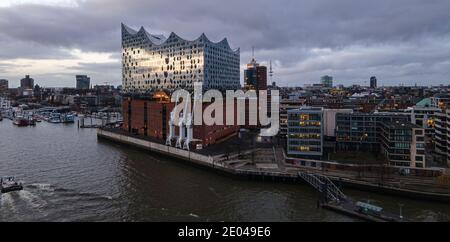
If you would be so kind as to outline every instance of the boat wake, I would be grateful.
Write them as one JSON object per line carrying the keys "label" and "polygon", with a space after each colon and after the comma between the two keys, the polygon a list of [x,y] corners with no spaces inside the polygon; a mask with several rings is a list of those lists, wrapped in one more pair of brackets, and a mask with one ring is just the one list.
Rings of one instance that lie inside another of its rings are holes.
{"label": "boat wake", "polygon": [[0,211],[4,210],[9,210],[14,213],[17,212],[16,205],[15,207],[14,201],[11,195],[12,194],[7,193],[5,194],[0,194]]}
{"label": "boat wake", "polygon": [[[74,212],[79,209],[96,211],[100,208],[110,207],[117,202],[116,197],[100,194],[86,192],[82,192],[72,189],[63,188],[47,183],[34,183],[25,185],[24,190],[2,194],[0,200],[0,221],[62,221],[66,219],[70,221],[81,220],[88,218],[93,214],[85,211],[84,213]],[[61,216],[62,210],[69,214],[68,217]],[[69,203],[72,206],[65,206]]]}
{"label": "boat wake", "polygon": [[24,201],[30,206],[35,209],[41,208],[47,205],[47,202],[41,198],[37,195],[26,190],[22,190],[18,192],[20,198]]}
{"label": "boat wake", "polygon": [[36,183],[32,184],[26,186],[29,188],[33,188],[43,191],[50,192],[54,192],[56,188],[50,184],[42,183]]}

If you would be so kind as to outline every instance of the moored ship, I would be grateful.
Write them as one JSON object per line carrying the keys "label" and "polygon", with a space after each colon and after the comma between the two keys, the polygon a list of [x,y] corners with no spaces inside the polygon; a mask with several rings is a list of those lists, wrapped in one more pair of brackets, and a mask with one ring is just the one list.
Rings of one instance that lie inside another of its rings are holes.
{"label": "moored ship", "polygon": [[29,124],[29,120],[25,118],[22,116],[16,116],[13,121],[13,124],[18,126],[21,127],[28,126]]}
{"label": "moored ship", "polygon": [[63,114],[65,115],[61,115],[61,122],[64,123],[74,123],[75,116],[71,114]]}

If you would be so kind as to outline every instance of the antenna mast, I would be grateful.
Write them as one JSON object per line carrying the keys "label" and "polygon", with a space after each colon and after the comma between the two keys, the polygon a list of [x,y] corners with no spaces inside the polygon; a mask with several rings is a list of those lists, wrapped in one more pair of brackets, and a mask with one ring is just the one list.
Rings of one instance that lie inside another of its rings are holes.
{"label": "antenna mast", "polygon": [[270,59],[269,70],[269,74],[271,85],[273,82],[273,75],[274,73],[272,67],[272,63]]}
{"label": "antenna mast", "polygon": [[252,59],[254,59],[254,46],[252,46]]}

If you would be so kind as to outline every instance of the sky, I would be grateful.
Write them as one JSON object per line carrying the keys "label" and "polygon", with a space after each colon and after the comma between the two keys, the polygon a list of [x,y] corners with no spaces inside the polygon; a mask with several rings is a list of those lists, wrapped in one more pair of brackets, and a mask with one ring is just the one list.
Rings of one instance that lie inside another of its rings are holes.
{"label": "sky", "polygon": [[256,61],[267,65],[272,60],[274,75],[272,79],[280,86],[300,86],[318,82],[323,75],[333,75],[335,84],[353,85],[368,85],[370,76],[376,76],[380,85],[427,85],[450,84],[450,1],[446,0],[279,0],[220,0],[185,0],[181,1],[163,0],[0,0],[0,79],[9,79],[11,88],[18,86],[21,78],[27,74],[31,75],[40,86],[52,87],[75,86],[75,74],[88,74],[94,84],[121,84],[121,52],[120,24],[124,23],[136,30],[143,26],[151,33],[169,35],[172,31],[186,39],[195,39],[204,32],[211,41],[219,41],[226,37],[232,48],[241,48],[241,77],[245,65],[252,58],[252,46],[254,46]]}

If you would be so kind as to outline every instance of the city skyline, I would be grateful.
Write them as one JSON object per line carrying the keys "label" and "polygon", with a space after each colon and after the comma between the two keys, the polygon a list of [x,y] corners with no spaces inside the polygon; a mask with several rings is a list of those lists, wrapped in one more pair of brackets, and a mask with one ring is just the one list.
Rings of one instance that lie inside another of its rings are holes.
{"label": "city skyline", "polygon": [[120,29],[122,21],[137,30],[142,24],[153,33],[169,35],[172,31],[192,40],[204,32],[214,43],[228,36],[232,48],[241,48],[240,69],[240,79],[243,84],[243,70],[252,57],[252,46],[255,46],[255,58],[260,64],[268,66],[271,59],[275,74],[273,80],[282,86],[300,86],[319,82],[321,76],[330,75],[334,77],[334,85],[349,85],[356,84],[368,86],[371,75],[378,78],[378,86],[403,84],[408,86],[449,84],[450,27],[446,24],[450,19],[446,11],[450,4],[445,1],[436,1],[431,4],[415,1],[402,1],[374,3],[347,0],[339,3],[331,1],[285,1],[281,4],[273,1],[243,2],[239,1],[223,2],[192,1],[180,3],[154,1],[150,3],[143,1],[124,2],[119,0],[108,1],[100,0],[48,0],[40,1],[24,0],[19,1],[3,1],[0,5],[0,44],[0,78],[9,80],[10,87],[18,86],[21,78],[29,73],[40,86],[75,86],[75,74],[85,74],[91,77],[94,85],[106,82],[115,85],[121,84]]}

